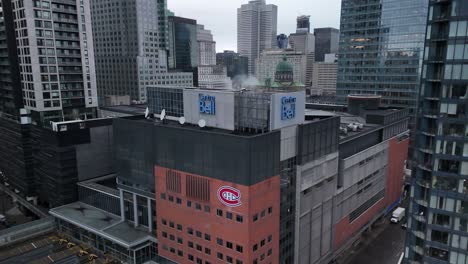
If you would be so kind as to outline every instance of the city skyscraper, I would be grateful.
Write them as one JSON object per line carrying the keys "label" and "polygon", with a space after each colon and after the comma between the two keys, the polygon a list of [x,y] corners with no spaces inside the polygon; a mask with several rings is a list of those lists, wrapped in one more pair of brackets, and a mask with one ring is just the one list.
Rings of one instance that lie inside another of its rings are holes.
{"label": "city skyscraper", "polygon": [[306,16],[305,15],[297,17],[297,32],[303,32],[310,33],[310,16]]}
{"label": "city skyscraper", "polygon": [[213,38],[213,36],[210,30],[205,29],[203,25],[197,25],[197,39],[199,51],[199,65],[216,65],[216,43]]}
{"label": "city skyscraper", "polygon": [[3,26],[0,30],[4,36],[5,45],[0,50],[2,58],[2,76],[1,99],[1,111],[10,114],[18,114],[20,108],[24,107],[27,111],[31,111],[32,122],[42,126],[49,126],[51,121],[71,120],[92,118],[96,116],[97,98],[95,77],[93,44],[91,26],[90,7],[88,2],[76,2],[64,3],[60,1],[2,1],[2,12]]}
{"label": "city skyscraper", "polygon": [[314,28],[315,42],[315,60],[318,62],[323,62],[325,58],[325,54],[336,53],[338,52],[340,30],[333,28]]}
{"label": "city skyscraper", "polygon": [[277,25],[277,15],[278,11],[276,5],[266,4],[265,0],[253,0],[237,9],[237,49],[240,55],[248,58],[248,74],[255,74],[255,61],[260,55],[263,50],[276,47]]}
{"label": "city skyscraper", "polygon": [[414,116],[416,107],[417,91],[420,83],[421,63],[423,55],[425,28],[428,10],[428,0],[416,0],[412,1],[400,0],[371,0],[366,2],[351,0],[344,0],[342,4],[338,63],[337,96],[339,100],[344,101],[349,94],[374,94],[382,96],[382,102],[385,106],[410,108],[412,119],[409,124],[414,124]]}
{"label": "city skyscraper", "polygon": [[297,28],[295,33],[290,34],[289,39],[289,46],[297,52],[300,52],[307,56],[306,71],[306,76],[304,84],[309,88],[312,84],[313,72],[313,68],[315,60],[315,35],[310,33],[310,27],[309,16],[298,16],[297,19]]}
{"label": "city skyscraper", "polygon": [[281,34],[277,36],[277,48],[282,49],[287,49],[288,47],[288,36],[284,34]]}
{"label": "city skyscraper", "polygon": [[146,102],[146,87],[160,84],[169,85],[192,85],[193,80],[192,73],[168,72],[167,56],[169,48],[167,5],[166,0],[125,0],[119,1],[103,0],[101,1],[92,1],[92,13],[94,44],[96,56],[98,92],[100,104],[104,104],[106,96],[115,96],[130,95],[131,101]]}
{"label": "city skyscraper", "polygon": [[417,116],[417,133],[415,157],[417,163],[411,184],[411,196],[408,215],[408,228],[405,251],[405,263],[467,263],[468,259],[467,249],[468,239],[468,161],[468,145],[467,141],[468,129],[467,103],[468,67],[468,47],[466,43],[468,18],[468,2],[461,0],[452,0],[442,1],[430,0],[429,5],[429,12],[421,83]]}
{"label": "city skyscraper", "polygon": [[172,69],[177,69],[187,71],[191,71],[199,65],[199,53],[197,31],[198,33],[197,21],[193,19],[175,16],[169,16],[169,67]]}

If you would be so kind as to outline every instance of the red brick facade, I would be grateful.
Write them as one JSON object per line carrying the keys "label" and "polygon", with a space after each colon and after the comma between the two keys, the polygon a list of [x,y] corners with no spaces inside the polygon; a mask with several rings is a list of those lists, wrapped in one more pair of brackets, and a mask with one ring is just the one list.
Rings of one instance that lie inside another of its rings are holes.
{"label": "red brick facade", "polygon": [[[155,166],[156,188],[157,234],[160,255],[178,263],[239,263],[278,263],[279,255],[279,224],[280,202],[280,177],[276,176],[251,186],[247,186],[225,182],[211,178]],[[234,188],[240,191],[240,205],[232,207],[223,204],[218,196],[218,189],[224,186]]]}

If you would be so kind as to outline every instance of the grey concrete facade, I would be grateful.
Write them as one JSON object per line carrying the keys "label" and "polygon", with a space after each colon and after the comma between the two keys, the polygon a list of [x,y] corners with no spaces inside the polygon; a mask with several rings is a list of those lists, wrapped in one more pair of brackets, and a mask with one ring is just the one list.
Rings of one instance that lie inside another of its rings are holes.
{"label": "grey concrete facade", "polygon": [[244,56],[248,58],[248,73],[253,75],[255,72],[255,61],[261,54],[263,50],[272,48],[276,46],[277,26],[277,6],[271,4],[267,5],[265,0],[253,0],[237,9],[237,50],[241,56]]}

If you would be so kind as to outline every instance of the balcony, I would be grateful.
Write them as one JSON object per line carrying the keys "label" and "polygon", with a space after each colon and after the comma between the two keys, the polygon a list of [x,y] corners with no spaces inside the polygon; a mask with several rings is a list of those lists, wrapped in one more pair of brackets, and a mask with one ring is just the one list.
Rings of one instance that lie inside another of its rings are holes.
{"label": "balcony", "polygon": [[427,180],[421,179],[416,181],[418,185],[423,187],[426,188],[430,188],[431,184],[431,182]]}
{"label": "balcony", "polygon": [[425,207],[428,207],[428,202],[424,200],[420,199],[414,199],[414,200],[416,203]]}
{"label": "balcony", "polygon": [[75,9],[59,7],[57,8],[58,7],[53,7],[52,10],[54,12],[64,13],[71,14],[75,14],[75,15],[77,14],[77,10]]}
{"label": "balcony", "polygon": [[417,237],[421,239],[425,240],[425,234],[423,232],[419,231],[413,230],[413,234]]}
{"label": "balcony", "polygon": [[74,27],[69,27],[54,25],[54,30],[59,31],[75,32],[79,32],[79,29]]}
{"label": "balcony", "polygon": [[413,247],[414,252],[415,252],[421,255],[424,255],[424,251],[422,247],[416,245],[414,246]]}

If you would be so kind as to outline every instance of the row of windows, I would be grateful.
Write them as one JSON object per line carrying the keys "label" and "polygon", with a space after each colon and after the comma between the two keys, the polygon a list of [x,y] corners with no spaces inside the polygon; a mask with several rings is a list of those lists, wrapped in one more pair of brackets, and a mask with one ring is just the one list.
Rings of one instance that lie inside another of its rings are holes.
{"label": "row of windows", "polygon": [[[260,214],[260,216],[262,219],[265,218],[266,214],[267,211],[270,216],[272,213],[272,209],[273,211],[272,207],[270,207],[266,210],[262,210]],[[259,219],[259,214],[257,213],[253,215],[253,222],[257,222]]]}
{"label": "row of windows", "polygon": [[[196,258],[191,254],[187,254],[187,258],[190,262],[194,262],[198,264],[211,264],[211,262],[205,260],[204,262],[198,255]],[[176,253],[176,249],[172,247],[168,248],[165,244],[162,246],[163,250],[171,252],[173,254],[177,254],[177,257],[178,256],[183,258],[184,254],[182,250],[177,250],[177,253]],[[217,255],[216,255],[219,260],[226,260],[227,263],[234,263],[234,261],[233,257],[229,256],[227,256],[227,254],[225,259],[223,254],[224,253],[218,252],[217,251]],[[211,249],[207,248],[205,248],[205,254],[210,255],[211,255]],[[235,263],[238,264],[243,264],[243,260],[236,259]],[[201,252],[202,252],[202,247],[199,245],[197,245],[197,250]],[[254,263],[256,263],[255,260]]]}
{"label": "row of windows", "polygon": [[[193,202],[189,200],[187,200],[186,205],[190,208],[194,208],[195,210],[202,211],[202,210],[207,213],[211,213],[211,209],[209,205],[203,205],[199,203]],[[161,200],[166,200],[170,202],[174,202],[177,204],[181,205],[182,203],[182,199],[178,197],[175,197],[171,195],[166,195],[165,193],[161,193],[160,196]],[[236,214],[236,216],[235,220],[240,223],[243,223],[243,216],[238,214]],[[234,214],[231,212],[226,212],[226,218],[232,220],[234,219]],[[217,209],[216,212],[217,216],[223,217],[224,213],[222,209]],[[268,210],[269,214],[271,214],[272,210],[271,206]],[[265,209],[262,213],[264,218],[265,213]],[[258,219],[258,215],[257,213],[257,217]]]}

